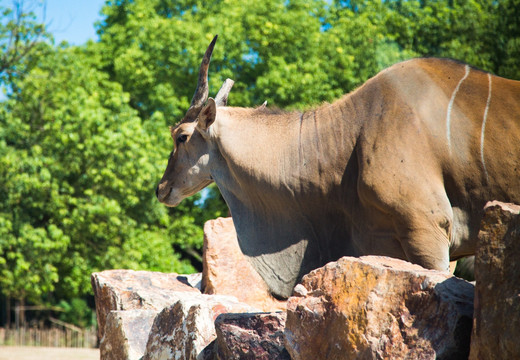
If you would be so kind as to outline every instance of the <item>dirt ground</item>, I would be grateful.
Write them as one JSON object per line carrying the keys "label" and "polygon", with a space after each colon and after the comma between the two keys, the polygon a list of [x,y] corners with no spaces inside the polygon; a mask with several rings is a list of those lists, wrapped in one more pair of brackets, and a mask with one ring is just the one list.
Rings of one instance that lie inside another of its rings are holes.
{"label": "dirt ground", "polygon": [[61,348],[39,347],[26,347],[4,346],[0,346],[0,360],[99,360],[100,356],[99,349],[75,348]]}

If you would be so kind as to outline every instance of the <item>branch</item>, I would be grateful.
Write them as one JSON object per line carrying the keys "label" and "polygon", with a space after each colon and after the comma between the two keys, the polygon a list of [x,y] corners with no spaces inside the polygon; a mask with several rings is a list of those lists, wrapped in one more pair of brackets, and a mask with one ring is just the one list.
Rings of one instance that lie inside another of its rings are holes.
{"label": "branch", "polygon": [[[41,39],[42,35],[45,35],[44,28],[40,28],[42,25],[26,20],[27,17],[32,15],[33,13],[29,11],[28,15],[24,13],[24,4],[23,0],[13,2],[14,12],[14,17],[8,24],[6,28],[6,32],[9,32],[7,45],[0,59],[0,74],[5,73],[9,74],[13,72],[13,68],[24,58],[31,52]],[[27,34],[25,40],[23,34],[25,33]],[[44,15],[45,13],[45,3],[44,6]],[[32,35],[33,39],[29,39]]]}

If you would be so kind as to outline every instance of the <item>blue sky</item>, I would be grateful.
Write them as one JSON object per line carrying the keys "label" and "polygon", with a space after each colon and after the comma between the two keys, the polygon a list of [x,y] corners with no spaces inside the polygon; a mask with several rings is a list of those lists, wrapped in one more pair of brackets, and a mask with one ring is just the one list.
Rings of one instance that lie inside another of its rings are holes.
{"label": "blue sky", "polygon": [[[94,23],[101,19],[100,12],[106,0],[43,0],[42,2],[34,1],[25,1],[25,9],[33,11],[37,17],[37,21],[43,21],[47,26],[47,31],[53,34],[56,44],[66,41],[72,45],[80,45],[85,43],[88,39],[97,40],[97,35],[94,27]],[[5,100],[6,96],[4,92],[5,88],[0,85],[0,101]],[[7,7],[12,4],[12,0],[0,0],[0,5]],[[46,3],[45,10],[45,19],[43,8],[37,4]]]}
{"label": "blue sky", "polygon": [[[46,6],[45,22],[47,25],[47,30],[52,33],[55,39],[55,43],[58,44],[64,40],[74,45],[80,45],[86,42],[88,39],[97,40],[97,36],[94,27],[94,23],[101,19],[100,12],[106,0],[45,0]],[[37,9],[40,11],[35,11],[40,19],[41,9]]]}

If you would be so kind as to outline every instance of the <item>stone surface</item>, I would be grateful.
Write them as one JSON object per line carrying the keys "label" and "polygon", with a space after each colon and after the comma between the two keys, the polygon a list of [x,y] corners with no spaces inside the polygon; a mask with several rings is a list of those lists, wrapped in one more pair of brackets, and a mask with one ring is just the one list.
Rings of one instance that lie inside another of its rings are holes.
{"label": "stone surface", "polygon": [[267,286],[263,280],[240,250],[235,229],[231,218],[220,218],[207,221],[204,227],[203,270],[202,289],[205,294],[233,295],[240,301],[265,311],[282,310],[286,309],[286,302],[275,299],[269,292]]}
{"label": "stone surface", "polygon": [[179,298],[169,306],[163,309],[156,317],[150,332],[143,360],[152,360],[159,359],[164,360],[173,359],[177,360],[211,358],[211,351],[205,354],[205,348],[211,345],[216,338],[214,322],[218,315],[229,312],[254,312],[258,310],[238,301],[234,298],[229,296],[209,295],[190,293],[178,293]]}
{"label": "stone surface", "polygon": [[270,313],[242,314],[236,314],[230,313],[221,315],[216,319],[215,324],[217,335],[217,342],[216,351],[218,359],[233,360],[246,359],[269,360],[290,360],[289,354],[284,346],[284,341],[283,332],[285,327],[286,313],[282,312],[274,312]]}
{"label": "stone surface", "polygon": [[476,280],[474,321],[472,334],[470,359],[520,359],[520,230],[520,206],[495,202],[487,204],[480,229],[475,262],[475,276]]}
{"label": "stone surface", "polygon": [[285,332],[286,346],[293,360],[308,359],[463,359],[468,357],[472,320],[474,287],[469,283],[445,273],[425,269],[401,260],[375,256],[367,256],[359,258],[346,257],[311,272],[302,279],[302,287],[297,290],[299,295],[289,298]]}
{"label": "stone surface", "polygon": [[142,271],[124,270],[107,270],[97,273],[93,273],[91,277],[91,282],[95,296],[99,338],[103,337],[106,318],[110,311],[117,310],[128,310],[137,309],[161,311],[165,307],[171,305],[177,298],[176,292],[188,292],[200,294],[199,290],[189,285],[188,280],[184,280],[185,276],[181,276],[179,280],[179,274]]}
{"label": "stone surface", "polygon": [[125,311],[111,311],[106,318],[105,331],[100,343],[100,358],[104,360],[139,360],[144,354],[149,333],[155,318],[158,312],[153,310],[127,310]]}

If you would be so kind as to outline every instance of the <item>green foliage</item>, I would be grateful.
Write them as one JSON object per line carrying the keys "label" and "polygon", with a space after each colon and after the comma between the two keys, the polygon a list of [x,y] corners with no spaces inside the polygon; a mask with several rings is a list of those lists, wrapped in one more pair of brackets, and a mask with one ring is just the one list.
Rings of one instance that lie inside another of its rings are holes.
{"label": "green foliage", "polygon": [[73,298],[68,301],[62,300],[58,303],[58,307],[62,309],[62,312],[59,313],[59,320],[63,321],[67,323],[71,323],[83,328],[89,328],[95,325],[96,321],[95,312],[90,308],[85,300],[81,298]]}
{"label": "green foliage", "polygon": [[[416,56],[435,56],[455,58],[490,71],[498,72],[496,39],[498,18],[509,9],[509,28],[516,27],[514,5],[500,5],[484,0],[460,1],[447,0],[425,1],[383,1],[378,0],[348,1],[296,0],[292,1],[270,0],[243,5],[240,0],[230,0],[210,3],[194,1],[137,0],[116,2],[104,8],[105,20],[98,25],[104,66],[111,79],[123,85],[124,90],[130,93],[131,103],[145,119],[159,110],[170,125],[180,119],[188,105],[196,83],[197,69],[202,53],[214,34],[219,34],[219,42],[214,53],[210,73],[210,93],[214,94],[227,76],[237,81],[230,97],[230,104],[241,106],[256,106],[267,100],[269,104],[284,107],[301,107],[332,100],[358,86],[380,70],[396,62]],[[515,38],[506,40],[514,48]],[[511,62],[519,58],[510,56]]]}
{"label": "green foliage", "polygon": [[200,262],[203,223],[208,219],[227,215],[227,209],[215,186],[189,199],[174,209],[167,209],[156,201],[154,191],[172,147],[167,126],[179,121],[190,104],[202,55],[214,34],[220,34],[210,69],[210,94],[214,95],[227,77],[236,80],[230,95],[230,106],[256,106],[267,100],[270,106],[305,107],[332,100],[357,87],[380,70],[396,62],[418,56],[452,57],[504,76],[520,79],[520,1],[454,0],[334,0],[269,0],[245,3],[238,0],[207,2],[198,0],[108,0],[102,11],[104,18],[97,26],[100,40],[78,47],[54,46],[34,15],[19,8],[0,8],[3,17],[0,26],[0,82],[9,95],[0,105],[0,290],[3,295],[36,303],[59,303],[66,311],[61,320],[87,326],[91,323],[82,297],[91,292],[89,273],[109,268],[126,268],[185,273],[194,271]]}
{"label": "green foliage", "polygon": [[520,79],[520,0],[505,0],[499,2],[498,8],[499,18],[500,19],[497,23],[498,30],[497,35],[494,40],[498,47],[498,56],[494,59],[498,73],[508,78]]}
{"label": "green foliage", "polygon": [[[196,84],[197,70],[203,52],[214,35],[219,34],[220,39],[212,58],[210,93],[215,94],[227,76],[237,81],[231,95],[233,104],[245,106],[259,105],[266,100],[280,106],[300,106],[321,101],[330,97],[325,66],[320,65],[320,48],[313,45],[320,40],[321,24],[320,18],[324,12],[325,2],[316,0],[310,1],[301,0],[288,2],[273,0],[252,3],[247,6],[236,0],[213,3],[188,3],[155,0],[124,2],[119,5],[103,8],[107,18],[99,27],[101,38],[100,46],[105,57],[105,68],[113,80],[123,84],[123,88],[131,94],[131,100],[146,118],[156,111],[162,112],[169,125],[181,118],[188,106]],[[182,12],[165,11],[165,7],[172,8],[178,7],[186,10]],[[141,91],[147,91],[143,97]]]}
{"label": "green foliage", "polygon": [[[77,48],[55,49],[49,47],[33,69],[15,86],[20,90],[6,102],[0,117],[0,162],[2,170],[0,174],[0,187],[5,195],[0,202],[2,241],[0,249],[2,291],[8,296],[36,301],[45,293],[55,292],[56,296],[80,296],[90,292],[89,274],[94,271],[118,267],[145,268],[163,271],[193,271],[192,267],[172,251],[172,241],[168,230],[178,227],[165,208],[154,199],[154,187],[165,165],[166,157],[155,149],[160,139],[145,130],[140,119],[128,103],[128,94],[123,92],[120,85],[109,80],[107,75],[95,68],[98,60],[88,47],[84,49]],[[188,220],[184,220],[183,230],[198,229]],[[201,240],[193,240],[199,247]]]}
{"label": "green foliage", "polygon": [[480,0],[439,0],[433,1],[397,1],[389,3],[386,22],[390,34],[403,49],[410,50],[421,56],[431,56],[455,58],[488,70],[493,70],[492,55],[490,45],[493,40],[492,33],[495,20],[496,22],[495,6],[492,2]]}

